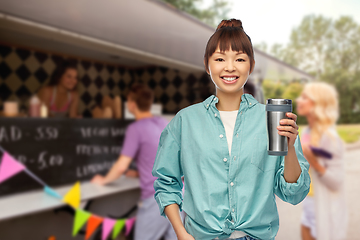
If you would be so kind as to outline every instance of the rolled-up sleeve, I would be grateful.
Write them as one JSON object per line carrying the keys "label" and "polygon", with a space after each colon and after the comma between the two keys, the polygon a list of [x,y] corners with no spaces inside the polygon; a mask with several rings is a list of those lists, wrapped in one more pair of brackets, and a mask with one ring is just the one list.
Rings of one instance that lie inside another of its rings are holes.
{"label": "rolled-up sleeve", "polygon": [[156,157],[152,172],[153,176],[157,178],[154,183],[155,194],[155,198],[159,206],[160,212],[162,216],[165,216],[164,209],[167,206],[175,203],[179,205],[180,210],[182,210],[182,192],[183,184],[181,178],[183,174],[182,172],[180,160],[180,146],[179,142],[174,134],[171,130],[170,123],[163,131],[161,135]]}
{"label": "rolled-up sleeve", "polygon": [[309,191],[310,183],[310,177],[308,172],[309,168],[309,164],[305,158],[303,154],[301,144],[298,136],[294,144],[296,153],[301,169],[301,173],[299,177],[295,183],[289,183],[285,181],[284,174],[284,165],[285,157],[281,157],[281,163],[279,169],[278,168],[275,175],[274,188],[274,193],[281,199],[294,205],[298,204],[305,198]]}

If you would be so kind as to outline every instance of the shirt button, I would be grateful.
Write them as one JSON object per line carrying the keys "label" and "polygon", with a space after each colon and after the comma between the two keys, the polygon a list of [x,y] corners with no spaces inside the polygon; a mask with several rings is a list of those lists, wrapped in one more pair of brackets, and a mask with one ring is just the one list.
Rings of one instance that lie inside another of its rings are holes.
{"label": "shirt button", "polygon": [[223,138],[223,134],[220,134],[219,137],[222,138]]}
{"label": "shirt button", "polygon": [[209,107],[209,104],[205,105],[208,107]]}
{"label": "shirt button", "polygon": [[234,156],[234,160],[236,160],[236,156]]}
{"label": "shirt button", "polygon": [[217,114],[215,112],[214,116],[217,117]]}
{"label": "shirt button", "polygon": [[242,111],[239,113],[242,114]]}
{"label": "shirt button", "polygon": [[235,212],[235,209],[233,207],[232,212]]}
{"label": "shirt button", "polygon": [[238,137],[238,133],[237,132],[236,137]]}
{"label": "shirt button", "polygon": [[249,104],[251,105],[253,103],[250,102]]}
{"label": "shirt button", "polygon": [[234,186],[234,183],[232,182],[229,184],[232,186]]}
{"label": "shirt button", "polygon": [[224,158],[223,161],[226,162],[227,162],[227,158]]}

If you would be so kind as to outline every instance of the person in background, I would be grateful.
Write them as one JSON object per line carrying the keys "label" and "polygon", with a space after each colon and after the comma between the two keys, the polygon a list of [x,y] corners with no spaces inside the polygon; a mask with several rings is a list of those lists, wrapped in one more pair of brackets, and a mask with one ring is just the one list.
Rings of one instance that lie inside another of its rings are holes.
{"label": "person in background", "polygon": [[113,97],[106,95],[102,97],[101,102],[92,107],[92,117],[94,118],[121,119],[122,115],[122,111],[121,102],[120,96],[115,96]]}
{"label": "person in background", "polygon": [[155,191],[153,185],[156,178],[151,174],[161,133],[168,123],[166,119],[157,116],[153,116],[150,111],[154,96],[153,92],[146,86],[139,84],[134,84],[131,88],[127,98],[127,109],[135,116],[136,121],[130,124],[126,131],[124,143],[120,157],[107,174],[106,176],[96,175],[92,180],[93,183],[104,185],[112,182],[118,178],[127,171],[133,159],[135,159],[140,178],[141,198],[138,207],[135,228],[135,240],[158,240],[162,237],[165,237],[165,240],[176,240],[176,236],[168,220],[162,217],[159,212],[154,196]]}
{"label": "person in background", "polygon": [[[296,205],[303,200],[309,191],[310,179],[308,172],[309,165],[303,155],[296,123],[297,115],[287,112],[288,119],[281,119],[277,131],[278,135],[286,136],[288,140],[288,152],[286,156],[269,156],[267,150],[267,138],[265,105],[259,103],[251,94],[244,94],[244,86],[255,66],[253,47],[249,36],[245,33],[240,20],[233,19],[222,21],[207,43],[204,58],[205,68],[216,88],[216,95],[209,96],[204,102],[181,109],[162,132],[153,170],[153,174],[157,179],[154,184],[155,196],[161,214],[170,220],[179,240],[198,240],[227,239],[250,240],[256,239],[273,240],[279,230],[279,220],[275,198],[275,194],[285,201]],[[186,212],[185,223],[181,220],[180,213],[182,209]],[[182,178],[184,177],[185,191],[182,195]]]}
{"label": "person in background", "polygon": [[38,95],[39,99],[47,106],[49,112],[49,116],[57,118],[63,118],[67,117],[74,118],[78,117],[78,110],[79,98],[78,93],[76,88],[78,81],[78,73],[76,65],[68,61],[65,61],[61,64],[60,64],[54,72],[48,86],[44,87],[39,90]]}
{"label": "person in background", "polygon": [[[297,100],[297,113],[301,116],[305,116],[309,125],[302,130],[301,137],[301,141],[304,155],[310,164],[310,172],[311,180],[310,192],[303,202],[303,210],[301,224],[302,240],[335,240],[346,239],[347,225],[347,211],[344,184],[345,177],[344,160],[344,145],[337,133],[335,125],[339,115],[338,102],[338,96],[335,88],[327,83],[319,82],[315,82],[306,84],[300,96]],[[323,150],[326,154],[319,152],[319,150]]]}

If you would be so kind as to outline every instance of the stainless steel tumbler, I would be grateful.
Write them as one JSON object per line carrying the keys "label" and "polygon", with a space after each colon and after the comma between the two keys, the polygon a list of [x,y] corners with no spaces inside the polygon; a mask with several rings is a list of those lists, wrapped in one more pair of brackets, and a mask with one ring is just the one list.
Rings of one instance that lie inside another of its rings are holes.
{"label": "stainless steel tumbler", "polygon": [[268,144],[268,154],[278,156],[286,156],[288,151],[287,137],[278,134],[278,130],[277,128],[280,124],[280,119],[287,119],[286,112],[292,112],[292,100],[288,99],[267,99],[266,105],[267,117],[267,122]]}

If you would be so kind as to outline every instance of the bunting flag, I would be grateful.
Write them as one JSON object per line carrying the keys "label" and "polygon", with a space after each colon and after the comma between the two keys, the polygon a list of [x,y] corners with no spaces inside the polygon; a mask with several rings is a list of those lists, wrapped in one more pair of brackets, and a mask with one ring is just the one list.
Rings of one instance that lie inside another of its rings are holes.
{"label": "bunting flag", "polygon": [[126,230],[125,232],[125,236],[128,236],[130,233],[132,228],[133,228],[136,218],[134,216],[133,218],[127,219],[125,225]]}
{"label": "bunting flag", "polygon": [[0,183],[4,181],[9,178],[25,169],[25,166],[20,163],[14,159],[6,152],[5,151],[2,157],[2,161],[0,165]]}
{"label": "bunting flag", "polygon": [[[126,230],[125,235],[128,236],[133,228],[135,221],[135,217],[128,219],[122,219],[116,220],[108,218],[103,218],[92,214],[83,210],[78,209],[80,204],[81,199],[81,195],[80,182],[76,182],[72,188],[68,191],[64,197],[63,197],[53,189],[43,182],[38,179],[37,181],[44,186],[44,192],[49,195],[53,197],[61,200],[74,208],[76,212],[75,213],[72,236],[76,236],[77,234],[87,221],[86,234],[85,239],[88,240],[99,226],[102,222],[102,240],[106,240],[112,230],[112,239],[115,239],[123,229],[125,226]],[[0,183],[11,177],[16,174],[24,170],[25,171],[36,180],[37,176],[32,173],[22,164],[11,156],[11,155],[4,151],[0,165]]]}
{"label": "bunting flag", "polygon": [[79,207],[81,198],[80,185],[80,183],[78,182],[67,192],[68,193],[64,196],[63,201],[71,206],[75,209],[76,209]]}
{"label": "bunting flag", "polygon": [[95,215],[92,215],[89,219],[87,225],[86,234],[85,239],[88,240],[94,232],[102,222],[103,220],[104,219]]}
{"label": "bunting flag", "polygon": [[117,221],[112,219],[106,218],[105,218],[103,222],[102,233],[102,240],[106,240],[106,239],[113,228],[113,227],[116,222]]}
{"label": "bunting flag", "polygon": [[84,225],[91,215],[91,214],[82,210],[78,209],[77,208],[75,215],[73,228],[73,232],[72,235],[75,236],[82,227]]}
{"label": "bunting flag", "polygon": [[56,198],[58,199],[62,199],[62,196],[60,195],[54,190],[47,186],[44,187],[44,192],[51,196]]}
{"label": "bunting flag", "polygon": [[115,239],[119,234],[125,225],[125,219],[119,219],[121,220],[117,220],[113,228],[112,239]]}

